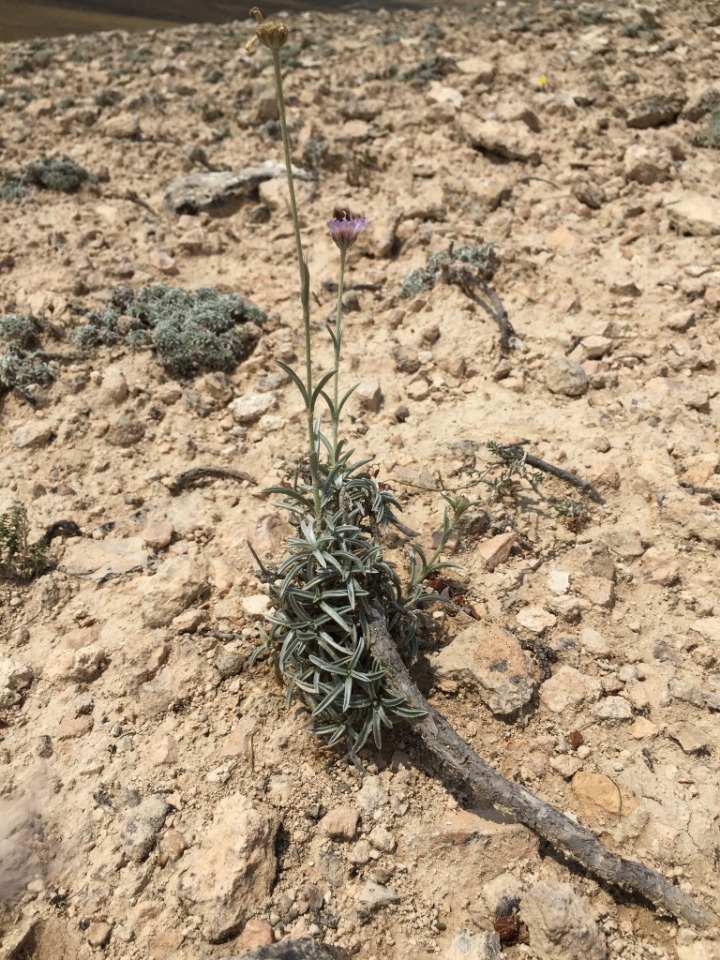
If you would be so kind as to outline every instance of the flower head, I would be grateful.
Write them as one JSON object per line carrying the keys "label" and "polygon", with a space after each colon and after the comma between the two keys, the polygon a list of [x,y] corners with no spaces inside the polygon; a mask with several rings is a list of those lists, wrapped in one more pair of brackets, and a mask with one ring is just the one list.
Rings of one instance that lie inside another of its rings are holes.
{"label": "flower head", "polygon": [[250,39],[246,45],[247,52],[251,53],[257,40],[270,50],[278,51],[288,42],[289,30],[286,24],[278,21],[264,20],[258,7],[253,7],[250,11],[250,15],[254,17],[258,23],[255,36]]}
{"label": "flower head", "polygon": [[371,224],[366,217],[354,214],[346,210],[335,210],[333,219],[327,222],[333,241],[342,250],[346,250],[353,245],[359,234]]}

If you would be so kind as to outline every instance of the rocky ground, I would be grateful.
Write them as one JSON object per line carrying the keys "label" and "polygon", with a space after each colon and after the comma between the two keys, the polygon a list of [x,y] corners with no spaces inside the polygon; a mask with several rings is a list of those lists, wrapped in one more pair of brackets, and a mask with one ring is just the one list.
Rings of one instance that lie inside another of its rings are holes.
{"label": "rocky ground", "polygon": [[[0,885],[3,958],[210,959],[287,937],[310,936],[362,958],[498,957],[494,915],[502,898],[517,897],[528,942],[502,946],[503,955],[534,959],[710,960],[720,955],[716,934],[679,924],[605,888],[458,788],[406,729],[365,754],[365,773],[308,736],[306,712],[291,707],[266,666],[248,667],[266,605],[245,540],[267,561],[280,556],[289,525],[262,488],[287,478],[303,448],[302,405],[273,360],[295,361],[303,348],[286,188],[273,169],[232,186],[223,203],[169,206],[166,193],[191,173],[243,170],[281,158],[268,56],[244,51],[251,23],[129,35],[118,33],[2,46],[2,164],[8,179],[42,156],[69,156],[96,177],[71,195],[32,187],[0,202],[2,314],[35,315],[55,379],[50,386],[5,390],[1,398],[0,510],[23,504],[33,540],[58,519],[76,522],[82,535],[52,539],[56,569],[29,584],[0,584]],[[720,21],[716,4],[498,4],[490,11],[294,16],[285,87],[297,165],[313,172],[298,184],[321,371],[332,357],[324,325],[333,312],[337,257],[324,224],[336,206],[349,205],[374,221],[351,253],[346,297],[347,379],[362,382],[345,427],[358,453],[371,455],[427,546],[442,520],[442,488],[483,500],[456,548],[458,606],[436,611],[437,637],[423,652],[417,675],[433,706],[496,768],[595,830],[610,848],[658,869],[714,911],[718,905],[720,559],[718,348]],[[251,355],[231,372],[174,379],[149,350],[133,351],[122,342],[82,351],[71,337],[87,312],[108,305],[115,287],[158,284],[240,293],[268,314]],[[434,253],[492,242],[501,263],[490,283],[515,330],[505,354],[481,287],[453,282],[452,270],[403,282]],[[480,479],[493,457],[486,445],[524,441],[527,451],[596,485],[603,503],[549,474],[537,491],[520,475],[492,490]],[[198,465],[243,470],[248,479],[207,479],[176,492],[177,476]],[[402,537],[388,547],[404,570]]]}

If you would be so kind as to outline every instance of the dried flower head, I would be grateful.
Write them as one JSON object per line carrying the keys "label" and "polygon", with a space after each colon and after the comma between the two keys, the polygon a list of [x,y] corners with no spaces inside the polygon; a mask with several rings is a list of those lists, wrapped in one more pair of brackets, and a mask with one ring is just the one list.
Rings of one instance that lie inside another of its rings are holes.
{"label": "dried flower head", "polygon": [[253,7],[250,11],[250,15],[254,17],[258,23],[255,36],[250,39],[246,45],[247,53],[252,53],[256,40],[271,50],[278,51],[288,42],[289,32],[287,25],[278,21],[264,20],[258,7]]}
{"label": "dried flower head", "polygon": [[371,224],[365,216],[355,214],[343,209],[339,209],[334,212],[333,220],[326,222],[333,240],[340,249],[346,250],[353,245],[359,234]]}

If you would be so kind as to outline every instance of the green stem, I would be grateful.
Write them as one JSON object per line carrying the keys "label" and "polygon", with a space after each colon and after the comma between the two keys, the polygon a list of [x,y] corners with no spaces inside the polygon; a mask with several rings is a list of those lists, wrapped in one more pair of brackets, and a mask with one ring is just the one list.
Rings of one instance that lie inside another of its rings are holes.
{"label": "green stem", "polygon": [[334,392],[332,418],[332,431],[333,465],[337,460],[337,453],[339,425],[339,372],[343,331],[342,306],[345,267],[347,248],[341,245],[340,250],[340,261],[335,339],[335,363]]}
{"label": "green stem", "polygon": [[307,396],[306,411],[311,479],[316,520],[321,521],[321,504],[319,488],[319,460],[315,442],[312,367],[309,294],[309,274],[303,253],[294,185],[289,139],[287,127],[279,50],[272,51],[279,115],[291,209],[300,279],[301,301],[302,305],[305,337],[306,371],[306,386]]}

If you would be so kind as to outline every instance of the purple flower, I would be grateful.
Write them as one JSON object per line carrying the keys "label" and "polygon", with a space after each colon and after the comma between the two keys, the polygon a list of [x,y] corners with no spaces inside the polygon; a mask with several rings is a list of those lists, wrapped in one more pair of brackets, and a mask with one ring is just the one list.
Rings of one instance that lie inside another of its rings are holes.
{"label": "purple flower", "polygon": [[333,219],[326,222],[333,240],[340,249],[347,250],[352,246],[360,233],[371,224],[366,217],[353,214],[346,210],[335,210]]}

